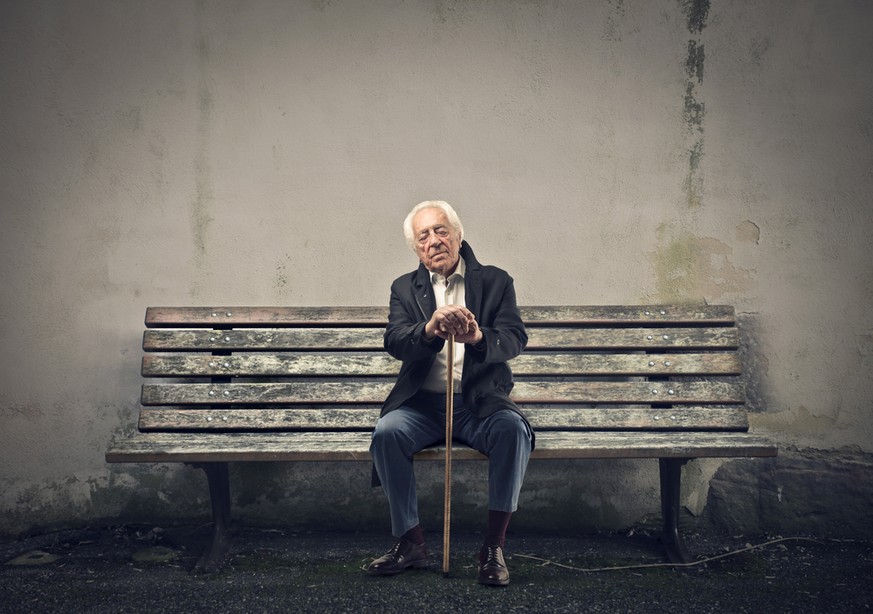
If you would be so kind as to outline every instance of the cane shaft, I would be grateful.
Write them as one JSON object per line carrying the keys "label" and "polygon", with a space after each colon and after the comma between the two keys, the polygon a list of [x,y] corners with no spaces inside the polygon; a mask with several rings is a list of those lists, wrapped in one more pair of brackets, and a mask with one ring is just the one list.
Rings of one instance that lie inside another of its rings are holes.
{"label": "cane shaft", "polygon": [[443,552],[442,572],[448,575],[450,566],[450,536],[451,512],[452,464],[453,412],[454,384],[453,380],[454,352],[454,335],[451,335],[447,341],[447,368],[446,391],[446,427],[444,503]]}

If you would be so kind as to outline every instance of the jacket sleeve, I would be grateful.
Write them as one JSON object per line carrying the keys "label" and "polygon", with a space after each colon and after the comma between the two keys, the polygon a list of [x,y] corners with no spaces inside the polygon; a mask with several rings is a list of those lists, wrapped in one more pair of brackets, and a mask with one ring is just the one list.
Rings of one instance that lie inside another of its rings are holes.
{"label": "jacket sleeve", "polygon": [[392,284],[389,308],[389,319],[384,335],[384,348],[392,357],[405,362],[411,362],[430,359],[440,352],[444,344],[444,340],[438,337],[428,341],[424,335],[424,329],[427,321],[417,304],[410,288],[404,291],[404,279],[400,278]]}
{"label": "jacket sleeve", "polygon": [[480,323],[484,338],[479,344],[467,346],[473,360],[484,363],[501,363],[509,361],[519,355],[526,346],[528,339],[517,305],[513,279],[509,275],[504,273],[502,292],[494,293],[491,298],[483,307],[484,324]]}

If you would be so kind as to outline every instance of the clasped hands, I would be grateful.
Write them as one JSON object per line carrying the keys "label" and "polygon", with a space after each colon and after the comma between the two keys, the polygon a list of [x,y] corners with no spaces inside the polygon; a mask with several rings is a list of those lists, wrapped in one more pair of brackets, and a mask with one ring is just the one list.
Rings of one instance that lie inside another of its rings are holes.
{"label": "clasped hands", "polygon": [[472,312],[463,306],[457,305],[447,305],[437,309],[425,326],[425,336],[430,340],[436,336],[447,340],[451,335],[455,335],[455,343],[475,344],[482,340],[484,336],[478,325]]}

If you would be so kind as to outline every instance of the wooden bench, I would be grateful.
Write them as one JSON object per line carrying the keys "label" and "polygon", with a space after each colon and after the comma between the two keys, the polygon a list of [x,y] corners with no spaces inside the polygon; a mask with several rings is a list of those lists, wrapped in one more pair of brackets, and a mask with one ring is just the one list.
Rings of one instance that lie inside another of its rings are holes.
{"label": "wooden bench", "polygon": [[[229,308],[155,307],[147,309],[142,373],[145,378],[137,433],[113,442],[106,454],[107,462],[181,462],[203,467],[208,478],[214,524],[212,544],[197,564],[195,572],[218,569],[229,548],[230,494],[227,463],[253,461],[369,461],[370,433],[401,364],[384,352],[382,339],[388,308],[350,307],[235,307]],[[736,322],[732,306],[572,306],[520,308],[530,338],[526,351],[511,363],[516,382],[512,395],[538,433],[532,459],[659,459],[664,544],[669,562],[689,562],[679,530],[681,468],[689,459],[705,457],[768,457],[777,454],[773,443],[748,433]],[[456,459],[485,458],[460,444],[452,453]],[[445,452],[435,447],[418,454],[419,460],[442,460]]]}

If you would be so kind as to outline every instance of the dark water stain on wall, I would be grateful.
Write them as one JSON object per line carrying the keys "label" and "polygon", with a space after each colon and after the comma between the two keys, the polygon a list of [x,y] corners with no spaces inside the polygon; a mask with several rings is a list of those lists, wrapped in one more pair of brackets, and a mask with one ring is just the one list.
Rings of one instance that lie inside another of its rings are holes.
{"label": "dark water stain on wall", "polygon": [[689,79],[696,79],[698,84],[703,82],[704,61],[705,57],[704,46],[696,40],[689,40],[687,50],[686,69]]}
{"label": "dark water stain on wall", "polygon": [[[213,198],[211,166],[209,160],[210,127],[214,106],[214,100],[210,81],[209,68],[211,61],[211,51],[208,37],[203,22],[207,17],[201,0],[197,5],[197,16],[200,27],[197,43],[197,60],[199,76],[197,96],[198,121],[196,131],[196,150],[194,163],[195,189],[194,197],[190,205],[189,218],[191,227],[194,250],[194,264],[197,269],[202,268],[207,254],[207,239],[208,229],[213,219],[209,213],[209,206]],[[191,291],[196,295],[196,288]]]}
{"label": "dark water stain on wall", "polygon": [[705,103],[700,99],[696,88],[703,83],[705,58],[705,51],[701,36],[705,27],[710,8],[710,0],[681,0],[681,7],[686,17],[687,28],[692,38],[688,40],[685,64],[687,79],[684,99],[683,118],[690,140],[688,151],[688,171],[684,187],[687,197],[688,208],[697,208],[702,205],[703,177],[700,168],[704,152],[704,127]]}
{"label": "dark water stain on wall", "polygon": [[681,0],[682,8],[686,16],[688,30],[693,34],[700,34],[706,26],[706,22],[710,8],[710,0]]}

